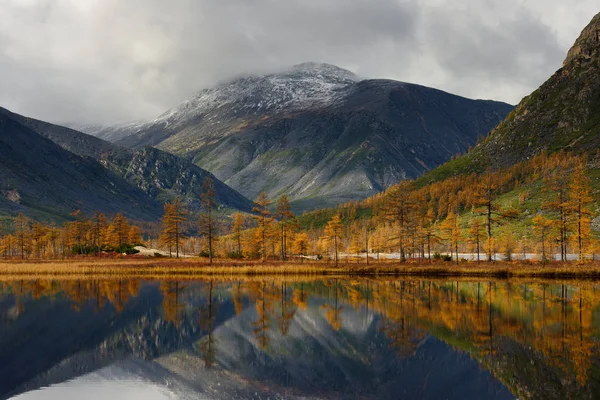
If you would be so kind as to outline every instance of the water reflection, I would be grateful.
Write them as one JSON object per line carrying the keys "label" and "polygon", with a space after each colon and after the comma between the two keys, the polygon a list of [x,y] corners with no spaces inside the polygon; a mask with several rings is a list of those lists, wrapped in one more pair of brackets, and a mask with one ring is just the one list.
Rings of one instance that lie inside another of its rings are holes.
{"label": "water reflection", "polygon": [[527,398],[593,398],[598,389],[598,306],[600,299],[596,284],[585,282],[565,284],[553,282],[524,283],[500,281],[492,282],[344,279],[313,280],[251,279],[225,282],[216,280],[143,282],[136,280],[74,281],[17,281],[0,283],[0,398],[22,394],[25,399],[78,398],[92,387],[98,393],[111,393],[112,398],[176,398]]}

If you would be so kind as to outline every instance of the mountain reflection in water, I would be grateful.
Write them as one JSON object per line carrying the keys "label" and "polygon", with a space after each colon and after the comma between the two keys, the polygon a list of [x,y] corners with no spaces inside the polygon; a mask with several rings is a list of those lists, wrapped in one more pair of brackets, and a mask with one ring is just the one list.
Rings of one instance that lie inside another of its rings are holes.
{"label": "mountain reflection in water", "polygon": [[39,399],[168,399],[293,398],[380,399],[413,398],[434,399],[593,398],[600,388],[598,345],[600,291],[590,282],[546,283],[399,280],[333,279],[307,281],[263,278],[234,281],[205,280],[183,281],[96,280],[80,281],[13,281],[0,283],[0,398]]}

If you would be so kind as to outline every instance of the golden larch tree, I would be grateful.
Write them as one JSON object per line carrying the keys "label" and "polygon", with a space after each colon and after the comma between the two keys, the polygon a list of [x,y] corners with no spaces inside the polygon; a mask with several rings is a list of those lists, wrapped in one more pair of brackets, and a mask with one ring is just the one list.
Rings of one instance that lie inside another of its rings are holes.
{"label": "golden larch tree", "polygon": [[123,247],[129,244],[130,225],[126,218],[119,212],[115,217],[110,227],[110,232],[111,242],[117,252],[123,252]]}
{"label": "golden larch tree", "polygon": [[333,244],[334,260],[335,266],[338,266],[338,252],[341,245],[342,234],[342,230],[343,226],[341,220],[341,216],[336,213],[328,223],[325,229],[325,236],[329,243]]}
{"label": "golden larch tree", "polygon": [[281,232],[280,241],[281,239],[280,247],[281,261],[286,261],[287,237],[287,230],[291,220],[294,218],[294,214],[292,212],[287,196],[283,195],[279,199],[277,203],[276,210],[276,215],[279,220]]}
{"label": "golden larch tree", "polygon": [[172,250],[175,249],[176,257],[179,258],[179,251],[181,243],[184,238],[183,231],[183,225],[186,220],[186,212],[180,199],[178,198],[171,203],[164,204],[164,214],[162,220],[162,228],[159,242],[163,245],[168,246],[169,250],[169,256],[172,257]]}
{"label": "golden larch tree", "polygon": [[294,240],[293,245],[293,250],[296,255],[300,255],[301,263],[303,262],[308,250],[309,242],[309,238],[307,233],[303,232],[297,234]]}
{"label": "golden larch tree", "polygon": [[203,185],[201,197],[202,213],[200,217],[200,233],[206,238],[207,242],[209,258],[209,263],[212,264],[213,260],[213,243],[216,237],[216,223],[214,213],[217,206],[216,197],[216,191],[214,182],[210,176],[205,178]]}
{"label": "golden larch tree", "polygon": [[31,239],[30,235],[31,231],[30,226],[30,219],[20,212],[14,220],[14,229],[15,231],[14,236],[16,239],[16,243],[20,253],[21,258],[24,259],[31,245]]}
{"label": "golden larch tree", "polygon": [[272,203],[265,192],[261,192],[256,200],[254,204],[253,211],[255,213],[252,217],[258,225],[256,235],[257,238],[260,242],[260,249],[262,262],[265,262],[267,257],[267,239],[269,238],[270,228],[273,218],[269,207]]}
{"label": "golden larch tree", "polygon": [[233,215],[232,236],[237,246],[237,257],[242,257],[242,232],[245,227],[245,219],[242,213],[237,212]]}
{"label": "golden larch tree", "polygon": [[540,242],[541,246],[542,258],[542,263],[546,263],[548,261],[547,254],[547,245],[548,241],[551,231],[555,225],[553,221],[547,218],[541,214],[537,214],[532,220],[533,224],[533,231],[535,235],[539,237]]}
{"label": "golden larch tree", "polygon": [[578,258],[579,262],[584,262],[584,253],[585,247],[591,236],[591,226],[592,212],[590,208],[593,203],[593,199],[590,194],[591,188],[590,178],[585,173],[585,167],[582,160],[575,165],[573,173],[571,175],[571,181],[569,187],[569,203],[570,213],[572,217],[572,230],[574,234],[578,252]]}

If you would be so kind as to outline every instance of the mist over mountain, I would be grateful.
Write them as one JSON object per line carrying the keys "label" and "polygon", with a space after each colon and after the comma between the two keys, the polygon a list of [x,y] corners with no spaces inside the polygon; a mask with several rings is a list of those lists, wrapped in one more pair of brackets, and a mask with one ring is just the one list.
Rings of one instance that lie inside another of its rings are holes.
{"label": "mist over mountain", "polygon": [[263,190],[273,197],[286,194],[292,199],[297,210],[331,205],[372,195],[403,179],[417,177],[473,146],[479,137],[484,136],[506,116],[512,107],[504,103],[468,99],[418,85],[388,80],[363,80],[349,71],[328,64],[304,63],[283,72],[257,76],[246,76],[201,91],[198,95],[151,121],[117,126],[112,128],[88,127],[87,132],[112,140],[121,145],[136,149],[149,145],[186,158],[210,172],[247,197],[254,198]]}

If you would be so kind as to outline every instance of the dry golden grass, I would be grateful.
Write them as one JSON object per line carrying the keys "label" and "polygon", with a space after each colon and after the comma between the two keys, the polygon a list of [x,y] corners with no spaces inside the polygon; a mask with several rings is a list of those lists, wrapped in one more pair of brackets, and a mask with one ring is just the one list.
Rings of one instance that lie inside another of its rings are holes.
{"label": "dry golden grass", "polygon": [[152,279],[165,278],[180,278],[217,276],[221,277],[230,276],[248,276],[279,275],[292,276],[296,275],[309,276],[317,276],[343,274],[348,273],[324,263],[286,264],[269,262],[264,264],[250,261],[243,262],[235,261],[217,261],[211,265],[203,261],[187,259],[77,259],[45,261],[18,261],[0,262],[0,279],[14,279],[14,277],[53,277],[57,278],[76,277],[135,277]]}
{"label": "dry golden grass", "polygon": [[79,259],[24,261],[0,261],[0,280],[44,277],[77,279],[88,278],[132,277],[152,279],[184,279],[208,277],[230,278],[268,276],[305,277],[392,276],[497,278],[594,279],[600,278],[600,263],[590,263],[582,265],[574,263],[554,263],[545,265],[528,263],[462,263],[458,265],[449,263],[425,264],[402,264],[391,261],[371,264],[345,263],[337,267],[332,264],[324,262],[270,262],[264,263],[253,261],[216,260],[212,265],[199,259],[126,258],[120,259],[93,258],[77,258]]}

